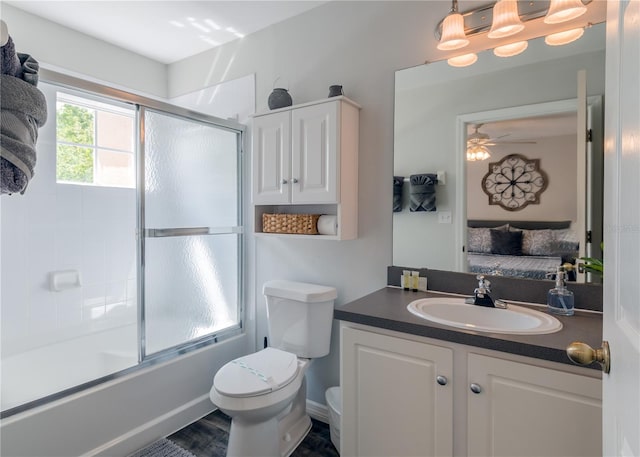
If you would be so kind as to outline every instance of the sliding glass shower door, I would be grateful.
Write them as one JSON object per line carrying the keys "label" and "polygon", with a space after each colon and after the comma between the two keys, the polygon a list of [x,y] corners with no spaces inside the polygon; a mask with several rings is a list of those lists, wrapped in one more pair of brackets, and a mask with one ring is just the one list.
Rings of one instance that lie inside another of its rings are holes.
{"label": "sliding glass shower door", "polygon": [[240,132],[215,124],[147,109],[141,109],[141,143],[139,188],[144,190],[140,196],[141,207],[139,226],[143,235],[140,241],[142,263],[141,318],[141,359],[179,345],[200,340],[214,333],[218,335],[240,328],[241,240]]}

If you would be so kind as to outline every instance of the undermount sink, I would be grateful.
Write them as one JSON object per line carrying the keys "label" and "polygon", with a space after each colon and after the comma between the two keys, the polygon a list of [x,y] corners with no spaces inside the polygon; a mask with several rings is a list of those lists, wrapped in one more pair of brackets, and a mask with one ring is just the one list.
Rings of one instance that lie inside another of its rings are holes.
{"label": "undermount sink", "polygon": [[413,301],[406,308],[413,314],[422,318],[436,323],[464,329],[485,332],[508,334],[545,334],[557,332],[562,329],[562,323],[554,317],[548,314],[528,308],[509,304],[506,309],[484,307],[465,303],[463,298],[441,297],[443,298],[426,298]]}

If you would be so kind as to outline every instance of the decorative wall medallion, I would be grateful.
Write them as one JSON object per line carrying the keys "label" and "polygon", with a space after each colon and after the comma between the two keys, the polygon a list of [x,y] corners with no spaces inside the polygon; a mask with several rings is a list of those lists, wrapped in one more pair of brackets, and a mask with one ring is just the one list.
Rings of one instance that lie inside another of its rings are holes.
{"label": "decorative wall medallion", "polygon": [[547,174],[539,166],[540,159],[530,160],[520,154],[512,154],[505,157],[499,162],[490,163],[488,173],[483,177],[481,185],[483,190],[488,196],[490,205],[501,205],[505,210],[512,211],[521,210],[530,204],[540,204],[540,194],[546,189],[548,182]]}

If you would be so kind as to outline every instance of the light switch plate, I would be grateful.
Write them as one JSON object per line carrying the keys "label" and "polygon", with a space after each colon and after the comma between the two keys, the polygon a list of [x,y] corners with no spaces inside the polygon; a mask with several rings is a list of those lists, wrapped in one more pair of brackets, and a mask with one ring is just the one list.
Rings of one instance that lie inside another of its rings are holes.
{"label": "light switch plate", "polygon": [[451,224],[452,222],[452,213],[449,211],[439,211],[438,214],[438,223],[445,224]]}

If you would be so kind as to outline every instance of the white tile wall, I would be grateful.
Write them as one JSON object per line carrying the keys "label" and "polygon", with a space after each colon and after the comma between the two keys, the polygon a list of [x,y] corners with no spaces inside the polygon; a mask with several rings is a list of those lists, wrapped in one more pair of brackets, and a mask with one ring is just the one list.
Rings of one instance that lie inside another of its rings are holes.
{"label": "white tile wall", "polygon": [[[136,322],[136,197],[134,189],[110,188],[55,183],[55,122],[50,121],[39,131],[37,172],[24,195],[4,195],[0,196],[1,226],[1,292],[0,313],[2,353],[7,355],[54,342],[70,339],[93,330]],[[79,270],[82,283],[81,287],[55,292],[49,289],[49,275],[52,271]],[[44,83],[40,87],[49,102],[49,113],[55,113],[55,93]]]}

